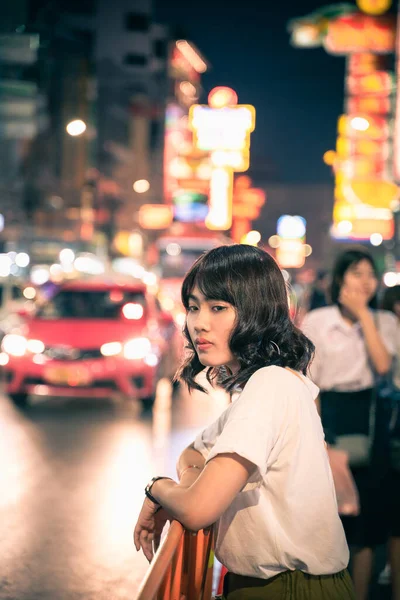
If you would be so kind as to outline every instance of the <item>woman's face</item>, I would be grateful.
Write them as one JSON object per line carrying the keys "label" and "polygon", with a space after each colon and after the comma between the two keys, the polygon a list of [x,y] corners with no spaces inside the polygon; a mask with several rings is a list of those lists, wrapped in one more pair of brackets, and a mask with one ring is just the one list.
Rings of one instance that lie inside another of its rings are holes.
{"label": "woman's face", "polygon": [[344,276],[343,281],[343,285],[350,291],[356,290],[357,291],[361,291],[365,296],[368,303],[374,296],[377,290],[378,282],[373,268],[371,264],[366,258],[349,267]]}
{"label": "woman's face", "polygon": [[229,347],[229,340],[236,321],[236,310],[232,305],[224,301],[207,299],[201,292],[197,286],[195,286],[189,298],[189,306],[187,316],[187,326],[191,340],[196,350],[199,360],[204,366],[217,367],[224,365],[235,371],[239,366],[238,362]]}

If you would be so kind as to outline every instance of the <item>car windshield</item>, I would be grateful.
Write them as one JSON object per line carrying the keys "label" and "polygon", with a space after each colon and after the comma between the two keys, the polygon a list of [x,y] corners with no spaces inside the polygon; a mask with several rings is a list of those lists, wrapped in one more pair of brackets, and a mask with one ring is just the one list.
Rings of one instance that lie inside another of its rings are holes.
{"label": "car windshield", "polygon": [[59,319],[106,319],[116,320],[121,318],[122,309],[127,304],[132,305],[139,305],[145,310],[146,302],[143,292],[139,291],[129,291],[118,289],[108,290],[62,290],[58,293],[50,300],[45,303],[36,313],[36,318],[48,320]]}

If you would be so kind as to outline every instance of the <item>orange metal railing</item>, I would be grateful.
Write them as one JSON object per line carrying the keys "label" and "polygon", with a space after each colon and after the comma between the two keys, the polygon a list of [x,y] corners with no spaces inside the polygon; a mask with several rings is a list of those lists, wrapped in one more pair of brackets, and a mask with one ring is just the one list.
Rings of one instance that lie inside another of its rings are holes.
{"label": "orange metal railing", "polygon": [[136,597],[136,600],[210,600],[212,592],[213,564],[214,554],[214,533],[212,528],[194,533],[185,530],[179,522],[173,521],[167,534],[156,553],[149,569]]}

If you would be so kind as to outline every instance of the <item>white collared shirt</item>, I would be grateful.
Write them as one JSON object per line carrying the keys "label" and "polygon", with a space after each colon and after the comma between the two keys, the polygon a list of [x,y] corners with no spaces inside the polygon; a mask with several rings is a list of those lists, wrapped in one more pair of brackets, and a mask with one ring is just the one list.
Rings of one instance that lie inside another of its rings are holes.
{"label": "white collared shirt", "polygon": [[[354,391],[372,387],[374,383],[374,376],[368,356],[365,341],[360,323],[349,324],[343,319],[337,305],[333,305],[312,311],[305,316],[302,325],[303,332],[309,337],[316,347],[315,356],[310,369],[311,379],[319,386],[321,390]],[[399,330],[396,317],[392,313],[385,311],[375,311],[375,319],[383,342],[388,352],[394,357],[398,343]]]}
{"label": "white collared shirt", "polygon": [[324,435],[315,402],[319,389],[305,376],[298,377],[286,369],[274,365],[257,370],[251,377],[238,397],[222,414],[219,419],[196,438],[194,446],[208,461],[220,454],[235,453],[252,462],[257,468],[244,487],[217,522],[216,556],[229,570],[237,574],[267,579],[287,570],[298,570],[315,575],[336,574],[348,565],[349,554],[342,525],[339,517],[332,475],[324,442]]}

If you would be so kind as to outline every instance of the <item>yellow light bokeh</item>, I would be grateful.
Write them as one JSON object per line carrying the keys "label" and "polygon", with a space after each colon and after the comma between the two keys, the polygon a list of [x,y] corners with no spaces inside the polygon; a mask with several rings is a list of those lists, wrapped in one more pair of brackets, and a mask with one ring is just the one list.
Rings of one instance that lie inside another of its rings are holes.
{"label": "yellow light bokeh", "polygon": [[331,166],[333,166],[336,160],[336,152],[333,150],[327,150],[323,155],[323,161],[326,165]]}
{"label": "yellow light bokeh", "polygon": [[356,0],[356,3],[359,9],[365,13],[371,15],[375,15],[373,16],[384,14],[390,8],[392,4],[392,0]]}
{"label": "yellow light bokeh", "polygon": [[150,183],[145,179],[141,179],[136,181],[133,183],[133,190],[137,193],[141,194],[142,193],[146,193],[150,188]]}

